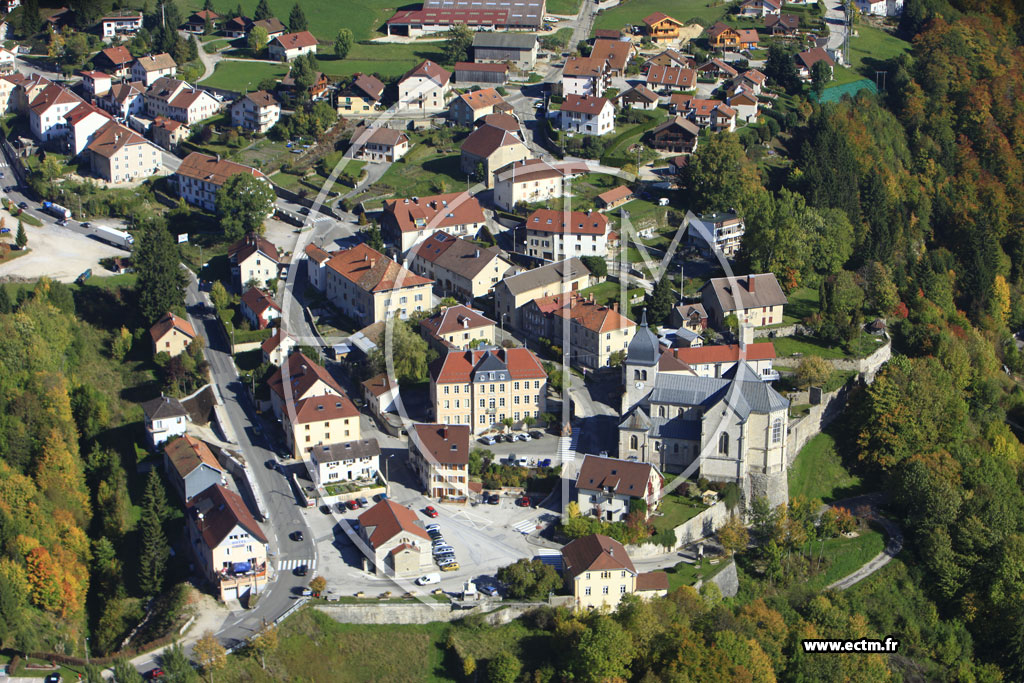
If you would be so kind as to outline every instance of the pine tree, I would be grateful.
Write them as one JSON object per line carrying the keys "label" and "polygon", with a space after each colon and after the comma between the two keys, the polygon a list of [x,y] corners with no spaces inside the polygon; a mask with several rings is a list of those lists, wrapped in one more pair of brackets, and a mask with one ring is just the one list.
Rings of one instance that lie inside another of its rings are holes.
{"label": "pine tree", "polygon": [[213,11],[214,9],[213,5],[212,0],[205,0],[204,7],[203,9],[206,11]]}
{"label": "pine tree", "polygon": [[136,241],[133,255],[136,269],[139,274],[136,284],[136,291],[140,311],[147,324],[152,324],[169,311],[184,305],[185,277],[181,270],[177,248],[169,232],[161,225],[151,224],[143,230]]}
{"label": "pine tree", "polygon": [[199,59],[199,47],[195,33],[190,38],[188,45],[188,61],[194,61]]}
{"label": "pine tree", "polygon": [[298,2],[296,3],[291,12],[289,18],[289,30],[293,33],[308,30],[308,22]]}
{"label": "pine tree", "polygon": [[162,590],[165,576],[166,564],[169,553],[169,545],[157,512],[151,509],[144,509],[140,524],[139,571],[139,587],[143,594],[149,596],[158,595]]}
{"label": "pine tree", "polygon": [[21,32],[27,36],[33,35],[39,31],[42,23],[38,0],[25,0],[21,16]]}
{"label": "pine tree", "polygon": [[234,16],[237,17],[245,17],[244,12],[241,3],[239,3],[236,8],[235,11]]}
{"label": "pine tree", "polygon": [[154,511],[161,523],[168,519],[170,512],[170,508],[167,500],[165,488],[158,472],[153,468],[148,476],[144,493],[143,504],[144,509]]}
{"label": "pine tree", "polygon": [[253,16],[253,20],[257,21],[269,19],[273,17],[273,14],[270,9],[267,0],[259,0]]}
{"label": "pine tree", "polygon": [[7,287],[0,283],[0,314],[6,314],[12,312],[13,308],[14,308],[8,292],[6,288]]}
{"label": "pine tree", "polygon": [[17,229],[15,242],[19,250],[20,249],[24,249],[27,245],[28,241],[27,235],[24,228],[23,222],[19,220]]}
{"label": "pine tree", "polygon": [[662,278],[655,283],[651,294],[648,300],[648,311],[649,322],[653,324],[660,324],[669,314],[676,297],[669,278]]}

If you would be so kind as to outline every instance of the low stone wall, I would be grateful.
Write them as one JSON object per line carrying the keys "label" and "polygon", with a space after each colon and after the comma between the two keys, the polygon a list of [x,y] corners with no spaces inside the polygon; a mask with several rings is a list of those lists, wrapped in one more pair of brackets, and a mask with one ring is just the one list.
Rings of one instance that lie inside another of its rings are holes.
{"label": "low stone wall", "polygon": [[787,337],[799,335],[812,335],[813,331],[801,324],[797,323],[792,325],[776,327],[755,328],[754,333],[755,339],[764,338],[768,338]]}
{"label": "low stone wall", "polygon": [[892,358],[891,340],[886,335],[884,344],[867,357],[860,359],[833,359],[829,361],[836,370],[853,370],[863,375],[866,382],[871,383],[875,375],[882,365]]}
{"label": "low stone wall", "polygon": [[320,605],[314,607],[339,623],[364,624],[425,624],[435,622],[450,622],[477,614],[483,614],[490,625],[500,625],[508,623],[524,614],[541,606],[539,603],[522,603],[506,604],[486,600],[470,609],[453,609],[449,603],[424,604],[420,602],[399,603]]}
{"label": "low stone wall", "polygon": [[[730,560],[727,565],[708,580],[718,586],[721,592],[723,597],[733,597],[737,594],[739,587],[738,574],[734,560]],[[693,587],[699,591],[704,582],[703,580],[698,580]]]}
{"label": "low stone wall", "polygon": [[[674,528],[676,539],[675,547],[679,547],[713,535],[727,520],[730,514],[723,500],[719,501],[684,523]],[[627,546],[627,551],[631,558],[638,559],[662,555],[671,550],[659,544],[653,543],[645,543],[643,544]]]}
{"label": "low stone wall", "polygon": [[808,441],[818,434],[840,414],[845,408],[851,388],[848,384],[835,391],[823,395],[821,404],[811,406],[808,414],[796,420],[790,420],[787,436],[787,465],[791,467],[798,454]]}

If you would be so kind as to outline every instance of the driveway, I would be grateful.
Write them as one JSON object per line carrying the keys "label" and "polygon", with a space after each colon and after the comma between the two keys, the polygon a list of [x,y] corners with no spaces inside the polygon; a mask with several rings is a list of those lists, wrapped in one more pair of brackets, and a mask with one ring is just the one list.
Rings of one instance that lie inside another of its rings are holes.
{"label": "driveway", "polygon": [[877,493],[873,493],[833,502],[832,507],[840,506],[852,510],[867,506],[869,511],[867,518],[883,527],[887,539],[886,546],[884,550],[852,573],[827,586],[826,590],[844,590],[851,587],[876,572],[887,564],[901,551],[903,543],[903,536],[901,527],[895,522],[881,515],[878,508],[884,501],[884,495]]}
{"label": "driveway", "polygon": [[825,20],[829,30],[829,37],[827,45],[829,50],[838,50],[842,48],[847,33],[846,16],[844,5],[841,3],[835,3],[833,0],[826,11]]}

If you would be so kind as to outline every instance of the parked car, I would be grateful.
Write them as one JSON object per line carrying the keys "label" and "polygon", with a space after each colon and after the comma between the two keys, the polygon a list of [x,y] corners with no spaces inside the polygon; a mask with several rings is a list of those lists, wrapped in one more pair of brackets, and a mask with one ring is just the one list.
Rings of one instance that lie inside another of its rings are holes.
{"label": "parked car", "polygon": [[553,461],[549,458],[545,458],[538,461],[537,466],[541,468],[546,468],[551,467]]}
{"label": "parked car", "polygon": [[489,585],[478,586],[478,590],[482,593],[491,597],[495,597],[500,595],[498,588],[496,586],[487,584]]}
{"label": "parked car", "polygon": [[525,442],[527,442],[531,441],[531,438],[529,434],[525,432],[517,434],[517,440]]}
{"label": "parked car", "polygon": [[483,495],[486,504],[491,505],[498,505],[500,502],[500,498],[499,494],[495,493],[492,493]]}
{"label": "parked car", "polygon": [[293,531],[290,536],[293,541],[300,542],[304,541],[304,535],[301,530]]}
{"label": "parked car", "polygon": [[339,513],[344,513],[346,510],[344,503],[340,502],[336,503],[336,508]]}
{"label": "parked car", "polygon": [[519,498],[515,501],[516,505],[522,507],[529,507],[533,504],[531,500],[528,496],[524,496]]}
{"label": "parked car", "polygon": [[447,564],[456,561],[455,553],[447,553],[435,556],[434,558],[439,567],[442,567]]}
{"label": "parked car", "polygon": [[440,582],[440,575],[437,573],[432,573],[421,577],[416,580],[416,584],[422,586],[428,585],[439,584]]}
{"label": "parked car", "polygon": [[451,545],[442,544],[440,545],[435,545],[432,549],[432,554],[436,556],[445,554],[450,553],[454,553],[454,549]]}
{"label": "parked car", "polygon": [[436,548],[450,546],[443,537],[439,536],[433,539],[432,544],[432,548]]}
{"label": "parked car", "polygon": [[381,493],[376,495],[373,498],[375,502],[381,502],[388,499],[388,495],[385,493]]}
{"label": "parked car", "polygon": [[438,517],[438,513],[436,509],[432,506],[427,505],[423,511],[426,516],[430,518],[434,518]]}
{"label": "parked car", "polygon": [[457,561],[453,561],[451,562],[440,566],[441,571],[446,572],[456,571],[460,569],[460,567]]}
{"label": "parked car", "polygon": [[497,442],[493,436],[484,436],[479,439],[480,442],[486,445],[493,445]]}
{"label": "parked car", "polygon": [[163,678],[165,675],[164,671],[161,668],[157,667],[150,670],[144,675],[147,680],[155,680]]}
{"label": "parked car", "polygon": [[331,513],[331,510],[329,506],[325,504],[326,505],[321,505],[319,508],[321,513],[326,515]]}
{"label": "parked car", "polygon": [[440,532],[440,528],[439,524],[433,523],[425,526],[425,530],[429,533],[433,531]]}
{"label": "parked car", "polygon": [[358,503],[354,500],[351,500],[346,502],[346,507],[350,510],[354,510],[359,509],[359,507]]}
{"label": "parked car", "polygon": [[532,438],[534,439],[538,439],[542,438],[544,434],[542,431],[538,430],[531,430],[529,433]]}
{"label": "parked car", "polygon": [[277,464],[276,460],[272,459],[267,459],[269,460],[265,461],[265,465],[267,469],[273,470],[277,469]]}
{"label": "parked car", "polygon": [[303,589],[302,587],[300,594],[304,597],[311,597],[312,595],[312,591],[309,587],[304,587]]}
{"label": "parked car", "polygon": [[364,497],[361,497],[357,499],[358,504],[359,502],[360,507],[366,507],[369,505],[369,501]]}
{"label": "parked car", "polygon": [[22,209],[26,209],[28,208],[28,204],[25,202],[23,201],[18,203],[18,207]]}

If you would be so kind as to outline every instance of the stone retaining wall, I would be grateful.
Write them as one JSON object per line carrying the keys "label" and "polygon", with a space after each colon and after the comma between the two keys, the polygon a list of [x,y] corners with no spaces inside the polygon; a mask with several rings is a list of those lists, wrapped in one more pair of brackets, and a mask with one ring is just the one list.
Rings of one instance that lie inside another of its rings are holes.
{"label": "stone retaining wall", "polygon": [[[723,597],[733,597],[737,594],[739,587],[738,574],[734,560],[730,560],[727,565],[708,580],[718,586],[721,592]],[[703,580],[698,580],[693,587],[699,591],[704,582]]]}
{"label": "stone retaining wall", "polygon": [[483,614],[490,625],[500,625],[508,623],[529,611],[540,607],[541,603],[520,603],[506,604],[485,600],[471,609],[453,609],[450,603],[437,603],[433,604],[416,602],[404,603],[318,605],[314,607],[340,623],[363,624],[425,624],[435,622],[450,622],[477,614]]}
{"label": "stone retaining wall", "polygon": [[[719,501],[684,523],[674,528],[676,539],[675,547],[679,547],[713,535],[726,521],[730,515],[724,501]],[[662,555],[669,551],[662,545],[655,543],[645,543],[637,545],[629,545],[626,549],[632,559],[640,559]]]}

